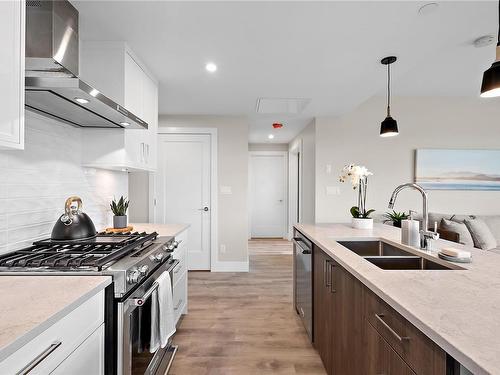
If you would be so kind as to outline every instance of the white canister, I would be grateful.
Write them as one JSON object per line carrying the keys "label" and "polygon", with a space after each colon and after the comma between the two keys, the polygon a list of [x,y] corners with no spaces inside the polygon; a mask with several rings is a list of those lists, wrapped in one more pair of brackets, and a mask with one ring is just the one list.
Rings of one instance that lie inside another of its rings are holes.
{"label": "white canister", "polygon": [[401,225],[401,241],[403,244],[415,247],[420,247],[420,222],[411,218],[407,220],[402,220]]}

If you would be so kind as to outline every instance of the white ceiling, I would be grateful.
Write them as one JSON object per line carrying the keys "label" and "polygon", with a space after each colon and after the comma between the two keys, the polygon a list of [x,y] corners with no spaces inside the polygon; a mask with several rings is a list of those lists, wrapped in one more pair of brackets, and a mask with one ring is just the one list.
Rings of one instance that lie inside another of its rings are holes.
{"label": "white ceiling", "polygon": [[[379,64],[380,58],[392,54],[399,57],[393,68],[394,95],[446,95],[477,96],[482,72],[494,60],[494,45],[480,50],[472,46],[473,39],[486,34],[497,34],[497,1],[440,1],[438,11],[425,16],[418,15],[418,9],[425,1],[270,2],[220,2],[80,1],[74,3],[80,11],[81,37],[86,40],[125,40],[141,58],[160,81],[160,113],[165,114],[217,114],[248,115],[250,119],[250,142],[266,142],[273,121],[282,121],[285,127],[272,142],[287,142],[315,116],[340,115],[354,108],[372,96],[385,93],[386,68]],[[310,98],[311,102],[301,116],[259,115],[255,113],[256,101],[259,97],[296,98]],[[204,68],[207,61],[214,61],[219,68],[215,74],[208,74]]]}

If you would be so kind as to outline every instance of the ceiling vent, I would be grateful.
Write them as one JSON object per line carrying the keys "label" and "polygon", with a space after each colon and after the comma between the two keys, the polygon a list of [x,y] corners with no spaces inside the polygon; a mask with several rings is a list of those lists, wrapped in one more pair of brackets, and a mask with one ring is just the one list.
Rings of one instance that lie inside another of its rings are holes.
{"label": "ceiling vent", "polygon": [[256,105],[256,112],[262,114],[298,114],[302,113],[309,103],[310,103],[311,99],[305,98],[258,98]]}

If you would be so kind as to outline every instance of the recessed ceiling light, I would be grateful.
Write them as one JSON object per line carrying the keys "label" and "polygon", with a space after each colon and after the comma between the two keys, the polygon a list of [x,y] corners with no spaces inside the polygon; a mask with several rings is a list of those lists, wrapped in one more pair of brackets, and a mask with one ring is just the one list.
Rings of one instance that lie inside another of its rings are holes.
{"label": "recessed ceiling light", "polygon": [[268,137],[268,139],[274,139],[274,135],[273,134],[269,134]]}
{"label": "recessed ceiling light", "polygon": [[92,89],[90,93],[91,96],[96,97],[99,93],[100,92],[96,89]]}
{"label": "recessed ceiling light", "polygon": [[79,103],[81,104],[85,104],[89,103],[89,100],[83,98],[75,97],[74,100]]}
{"label": "recessed ceiling light", "polygon": [[120,122],[120,125],[125,126],[123,127],[127,127],[131,125],[130,124],[129,122]]}
{"label": "recessed ceiling light", "polygon": [[210,62],[208,63],[207,63],[205,67],[208,72],[213,73],[217,71],[217,65],[215,63],[211,62]]}
{"label": "recessed ceiling light", "polygon": [[425,4],[419,8],[418,13],[421,15],[428,15],[432,13],[438,9],[439,5],[439,4],[435,2],[431,2],[426,4]]}

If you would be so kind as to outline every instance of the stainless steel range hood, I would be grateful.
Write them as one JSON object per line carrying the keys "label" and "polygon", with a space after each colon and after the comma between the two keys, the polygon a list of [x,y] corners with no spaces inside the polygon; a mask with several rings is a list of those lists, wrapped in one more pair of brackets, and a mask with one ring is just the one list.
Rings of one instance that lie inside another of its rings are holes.
{"label": "stainless steel range hood", "polygon": [[78,11],[66,0],[45,0],[40,1],[26,1],[26,55],[25,102],[28,109],[79,127],[148,129],[147,123],[107,97],[97,89],[78,78],[79,64]]}

